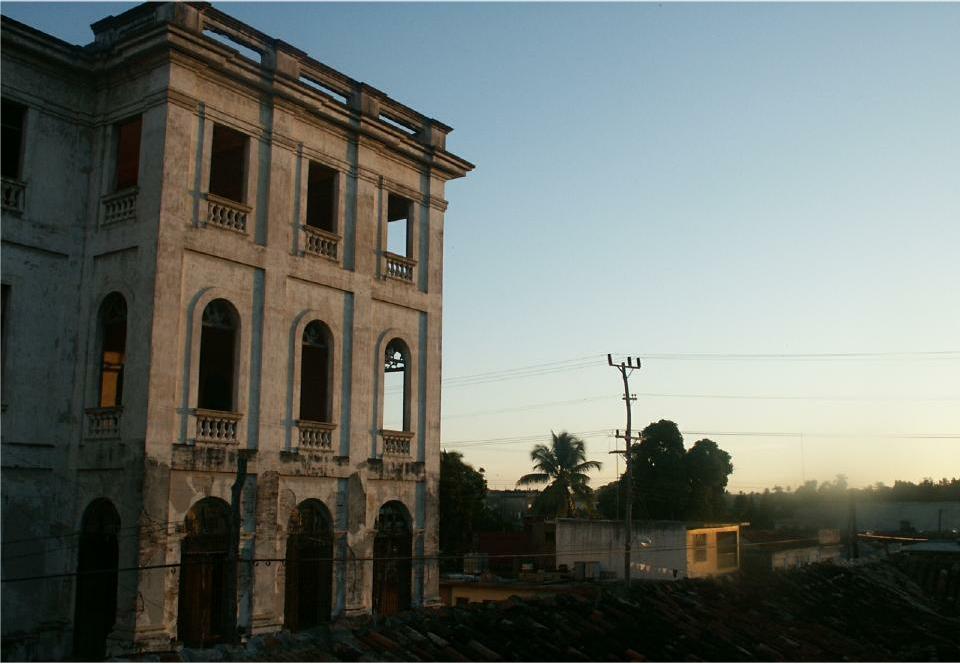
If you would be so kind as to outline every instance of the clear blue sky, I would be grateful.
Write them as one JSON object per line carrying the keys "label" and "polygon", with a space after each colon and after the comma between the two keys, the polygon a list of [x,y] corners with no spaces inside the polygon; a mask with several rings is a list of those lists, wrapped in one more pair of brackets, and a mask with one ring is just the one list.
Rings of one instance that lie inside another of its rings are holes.
{"label": "clear blue sky", "polygon": [[[960,350],[960,4],[300,4],[218,3],[223,10],[455,128],[447,147],[478,165],[476,171],[447,189],[444,349],[444,378],[592,356],[593,366],[505,381],[444,387],[443,444],[486,470],[492,488],[506,488],[529,469],[530,440],[503,440],[562,430],[593,432],[625,426],[619,375],[605,365],[604,353],[873,353]],[[733,488],[751,489],[847,474],[854,485],[960,474],[960,353],[948,357],[769,361],[647,359],[630,384],[638,395],[634,423],[673,418],[685,432],[707,432],[734,456]],[[133,5],[3,3],[2,12],[76,44],[92,41],[88,23]],[[587,434],[589,455],[605,463],[594,486],[616,475],[609,436]],[[719,436],[724,432],[804,432],[799,436]],[[819,399],[732,399],[689,395],[814,397]],[[885,438],[878,435],[951,434],[959,438]],[[687,433],[688,445],[704,435]]]}

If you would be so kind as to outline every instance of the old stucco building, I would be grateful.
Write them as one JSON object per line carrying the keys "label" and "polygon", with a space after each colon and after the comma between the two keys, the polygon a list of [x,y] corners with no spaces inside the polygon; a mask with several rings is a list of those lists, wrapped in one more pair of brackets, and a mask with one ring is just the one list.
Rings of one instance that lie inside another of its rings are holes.
{"label": "old stucco building", "polygon": [[2,629],[5,659],[87,657],[215,643],[288,627],[296,630],[342,615],[382,612],[438,602],[436,489],[439,464],[442,260],[445,183],[473,167],[444,149],[448,128],[204,3],[150,3],[94,24],[95,42],[78,48],[4,17],[2,29],[3,547]]}

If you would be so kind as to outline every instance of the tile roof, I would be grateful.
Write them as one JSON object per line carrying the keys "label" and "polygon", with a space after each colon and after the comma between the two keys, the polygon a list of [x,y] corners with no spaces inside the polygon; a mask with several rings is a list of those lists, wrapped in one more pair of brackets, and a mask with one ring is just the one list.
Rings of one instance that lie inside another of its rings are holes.
{"label": "tile roof", "polygon": [[630,590],[598,586],[593,596],[562,595],[536,600],[509,599],[505,602],[409,611],[380,621],[356,619],[293,635],[286,633],[255,637],[245,646],[225,646],[203,651],[184,649],[177,654],[182,661],[625,661],[817,661],[960,660],[960,617],[949,615],[893,564],[883,561],[857,565],[813,565],[758,580],[740,576],[637,584]]}

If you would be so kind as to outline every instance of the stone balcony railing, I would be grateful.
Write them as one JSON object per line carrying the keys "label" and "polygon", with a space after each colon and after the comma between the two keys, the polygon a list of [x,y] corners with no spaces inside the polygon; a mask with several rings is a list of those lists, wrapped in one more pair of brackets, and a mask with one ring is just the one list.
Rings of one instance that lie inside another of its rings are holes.
{"label": "stone balcony railing", "polygon": [[413,259],[395,254],[390,252],[384,252],[386,263],[386,277],[412,283],[414,279],[414,269],[417,262]]}
{"label": "stone balcony railing", "polygon": [[101,220],[101,225],[105,226],[134,220],[136,217],[136,207],[137,201],[138,187],[129,188],[104,196],[101,200],[102,213]]}
{"label": "stone balcony railing", "polygon": [[87,427],[85,438],[89,439],[100,440],[116,439],[120,437],[121,418],[123,409],[119,407],[105,407],[89,408],[85,411],[87,418]]}
{"label": "stone balcony railing", "polygon": [[414,436],[413,432],[406,431],[386,430],[385,429],[380,431],[382,442],[382,450],[383,456],[400,457],[410,457],[411,453],[411,442]]}
{"label": "stone balcony railing", "polygon": [[298,433],[298,445],[299,449],[315,451],[332,451],[332,434],[336,427],[336,424],[332,423],[302,420],[297,421]]}
{"label": "stone balcony railing", "polygon": [[304,233],[305,240],[303,252],[324,257],[334,261],[338,260],[338,251],[340,236],[309,225],[300,226]]}
{"label": "stone balcony railing", "polygon": [[247,230],[247,223],[251,208],[241,203],[207,193],[207,215],[206,224],[245,234]]}
{"label": "stone balcony railing", "polygon": [[2,178],[2,208],[11,211],[19,213],[24,211],[24,204],[26,184],[20,181],[8,178]]}
{"label": "stone balcony railing", "polygon": [[238,443],[238,425],[243,416],[241,413],[195,409],[194,414],[196,421],[196,443],[210,443],[228,445],[234,445]]}

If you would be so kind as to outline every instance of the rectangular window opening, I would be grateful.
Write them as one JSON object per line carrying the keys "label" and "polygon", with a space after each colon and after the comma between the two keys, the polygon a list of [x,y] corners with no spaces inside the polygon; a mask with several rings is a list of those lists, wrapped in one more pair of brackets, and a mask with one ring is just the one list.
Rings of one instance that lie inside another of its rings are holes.
{"label": "rectangular window opening", "polygon": [[139,163],[142,121],[142,117],[138,116],[117,124],[116,178],[115,191],[117,191],[136,186],[138,182]]}
{"label": "rectangular window opening", "polygon": [[2,125],[2,134],[0,134],[0,163],[0,173],[4,178],[21,179],[21,163],[23,143],[23,128],[26,115],[26,107],[18,103],[3,98],[0,107],[0,125]]}
{"label": "rectangular window opening", "polygon": [[312,161],[309,163],[306,220],[307,225],[332,233],[336,233],[335,215],[337,171]]}
{"label": "rectangular window opening", "polygon": [[242,43],[227,35],[212,29],[207,28],[203,30],[203,35],[235,50],[244,57],[258,64],[262,63],[262,54],[258,51]]}
{"label": "rectangular window opening", "polygon": [[211,156],[209,193],[240,203],[244,202],[244,196],[246,169],[246,158],[248,137],[240,132],[221,125],[214,125]]}
{"label": "rectangular window opening", "polygon": [[400,256],[409,257],[410,248],[409,239],[410,213],[413,204],[409,199],[390,193],[388,197],[388,224],[387,251]]}
{"label": "rectangular window opening", "polygon": [[300,82],[329,97],[342,104],[346,104],[348,100],[347,96],[327,86],[308,76],[300,76]]}
{"label": "rectangular window opening", "polygon": [[737,566],[737,541],[738,537],[736,532],[727,531],[717,533],[718,568],[721,569],[733,568]]}
{"label": "rectangular window opening", "polygon": [[696,534],[693,536],[694,554],[694,562],[705,562],[707,559],[707,534]]}

